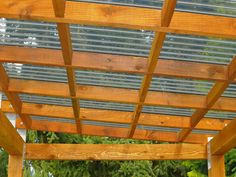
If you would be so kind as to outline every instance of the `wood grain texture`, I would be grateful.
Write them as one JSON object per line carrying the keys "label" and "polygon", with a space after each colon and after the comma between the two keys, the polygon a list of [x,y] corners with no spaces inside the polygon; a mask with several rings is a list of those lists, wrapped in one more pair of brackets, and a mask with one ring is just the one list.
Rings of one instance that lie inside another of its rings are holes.
{"label": "wood grain texture", "polygon": [[211,167],[208,171],[208,176],[211,177],[225,177],[226,175],[225,170],[225,166],[224,155],[212,155],[211,158]]}
{"label": "wood grain texture", "polygon": [[61,23],[74,23],[88,25],[102,26],[126,28],[133,29],[156,30],[163,32],[168,32],[184,34],[204,35],[231,38],[236,38],[236,19],[227,17],[208,15],[180,12],[176,12],[173,17],[173,19],[169,27],[161,27],[161,10],[154,9],[122,6],[114,5],[78,2],[67,1],[65,9],[65,14],[64,18],[58,18],[54,15],[52,2],[47,0],[41,0],[39,4],[37,0],[24,0],[20,1],[14,0],[5,0],[0,2],[0,17],[20,19],[45,21]]}
{"label": "wood grain texture", "polygon": [[[156,32],[153,39],[152,44],[147,63],[147,72],[144,76],[141,87],[139,93],[139,99],[138,103],[135,108],[131,127],[128,136],[130,138],[134,137],[133,136],[139,120],[140,115],[142,111],[143,105],[147,96],[148,92],[153,76],[153,74],[157,65],[158,60],[165,40],[166,34],[167,33],[161,32]],[[177,0],[165,0],[163,4],[161,15],[161,26],[167,27],[170,24],[175,8]]]}
{"label": "wood grain texture", "polygon": [[[77,86],[77,97],[81,99],[107,101],[126,103],[137,103],[138,97],[138,91],[136,90],[117,88],[108,87],[92,86]],[[181,94],[165,92],[159,92],[149,91],[144,103],[145,105],[162,106],[178,107],[199,109],[206,108],[206,102],[205,96],[186,94]],[[40,81],[25,80],[11,79],[9,83],[8,91],[16,93],[22,93],[42,95],[48,96],[63,97],[70,98],[69,90],[67,84],[61,83],[56,83]],[[236,101],[234,98],[220,97],[216,102],[210,109],[216,110],[223,111],[236,111]]]}
{"label": "wood grain texture", "polygon": [[[88,120],[104,122],[120,123],[129,124],[132,122],[132,117],[133,113],[131,112],[118,111],[99,109],[81,108],[80,111],[81,120]],[[48,105],[28,103],[22,103],[22,114],[38,116],[42,116],[59,118],[74,119],[73,111],[71,107],[60,106],[54,105]],[[142,113],[139,120],[138,125],[160,126],[164,127],[185,128],[190,128],[190,117],[169,115],[153,114]],[[209,130],[222,130],[231,120],[211,118],[203,118],[196,127],[196,129]],[[3,112],[14,112],[10,105],[9,101],[2,101],[2,108]]]}
{"label": "wood grain texture", "polygon": [[29,160],[175,160],[198,159],[206,159],[206,149],[204,145],[190,144],[26,144],[26,159]]}
{"label": "wood grain texture", "polygon": [[[74,51],[73,54],[72,63],[71,67],[75,69],[98,70],[102,71],[141,74],[145,74],[147,69],[147,58],[141,57],[106,54],[86,52],[78,52]],[[180,61],[168,59],[169,60],[158,58],[158,64],[153,73],[154,76],[163,76],[183,78],[199,79],[203,80],[222,81],[227,81],[227,67],[223,65],[200,63],[194,62]],[[0,62],[7,62],[16,63],[31,64],[45,66],[69,67],[71,66],[65,66],[62,54],[60,50],[47,49],[37,48],[30,48],[11,46],[0,46]]]}
{"label": "wood grain texture", "polygon": [[197,109],[192,115],[191,120],[191,127],[187,129],[183,129],[179,134],[178,137],[180,141],[181,141],[187,137],[188,135],[192,130],[205,115],[220,98],[221,96],[228,87],[230,83],[229,81],[231,81],[235,79],[236,73],[236,57],[234,57],[230,64],[229,63],[227,71],[228,69],[227,81],[219,81],[215,82],[215,83],[209,92],[206,97],[206,108]]}
{"label": "wood grain texture", "polygon": [[9,155],[8,168],[8,177],[23,177],[23,156]]}
{"label": "wood grain texture", "polygon": [[22,115],[21,112],[22,103],[19,96],[15,93],[12,93],[8,92],[9,82],[9,78],[2,64],[0,64],[0,87],[7,97],[7,98],[11,103],[11,104],[15,111],[21,118],[23,122],[26,126],[26,127],[30,127],[31,123],[31,119],[30,117],[26,115]]}
{"label": "wood grain texture", "polygon": [[[98,126],[82,124],[82,134],[85,135],[100,136],[104,136],[120,138],[127,138],[127,134],[129,130],[128,128],[120,128],[112,127]],[[45,121],[33,120],[30,128],[33,130],[55,132],[77,134],[77,129],[75,124],[67,123],[55,122]],[[176,139],[177,134],[174,132],[148,131],[150,130],[138,130],[134,135],[133,139],[146,140],[151,140],[169,142],[177,142],[177,137]],[[212,137],[214,135],[208,134],[190,134],[190,136],[184,140],[184,142],[200,144],[205,144],[207,143],[207,139],[208,137]],[[17,119],[16,127],[24,129],[24,125],[22,125],[20,119]]]}
{"label": "wood grain texture", "polygon": [[236,136],[235,132],[236,126],[236,119],[234,119],[218,134],[210,141],[211,147],[211,153],[214,155],[222,155],[226,153],[230,150],[236,146]]}
{"label": "wood grain texture", "polygon": [[4,148],[4,150],[10,154],[11,155],[22,155],[23,151],[23,147],[24,143],[23,139],[21,137],[4,114],[0,108],[0,146]]}
{"label": "wood grain texture", "polygon": [[[61,46],[64,63],[66,65],[67,65],[71,66],[72,62],[73,52],[71,37],[70,31],[69,24],[59,23],[57,23],[57,28]],[[70,92],[70,96],[72,97],[76,97],[76,79],[74,69],[70,67],[67,67],[66,69],[68,84]],[[66,2],[65,0],[52,0],[53,4],[54,12],[56,17],[64,17]],[[76,98],[71,98],[72,105],[73,109],[74,117],[77,123],[77,125],[78,133],[81,133],[80,111],[80,107],[79,102]]]}

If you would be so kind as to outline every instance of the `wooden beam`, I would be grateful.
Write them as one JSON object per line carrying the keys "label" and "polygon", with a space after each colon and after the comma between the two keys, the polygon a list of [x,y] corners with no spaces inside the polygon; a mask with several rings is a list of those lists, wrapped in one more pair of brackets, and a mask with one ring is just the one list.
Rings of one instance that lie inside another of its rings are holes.
{"label": "wooden beam", "polygon": [[[80,115],[82,120],[89,120],[103,122],[121,123],[125,124],[129,124],[132,122],[132,118],[133,112],[115,111],[111,110],[95,109],[81,108]],[[22,103],[22,114],[38,116],[51,117],[59,118],[74,119],[73,109],[71,107],[52,105],[48,105],[28,103]],[[142,113],[139,120],[138,124],[140,125],[159,126],[163,127],[186,128],[190,128],[190,117],[180,116],[167,115],[155,114]],[[196,127],[196,129],[207,130],[222,130],[231,120],[212,118],[203,118]],[[10,107],[10,103],[7,101],[2,101],[2,108],[3,112],[14,112],[14,110]]]}
{"label": "wooden beam", "polygon": [[202,159],[206,159],[206,149],[204,145],[190,144],[26,144],[26,159],[29,160],[171,160]]}
{"label": "wooden beam", "polygon": [[[145,74],[147,69],[147,59],[143,57],[139,57],[118,55],[106,54],[87,52],[78,52],[74,51],[73,55],[71,68],[77,69],[96,70],[111,72],[121,72],[135,74]],[[158,59],[158,64],[155,69],[153,73],[154,76],[162,76],[184,78],[196,79],[216,81],[227,81],[227,67],[223,65],[200,63],[194,62],[180,61],[167,59]],[[39,48],[29,48],[13,46],[0,46],[0,62],[20,63],[27,64],[31,64],[44,66],[71,67],[65,64],[60,50],[47,49]]]}
{"label": "wooden beam", "polygon": [[52,22],[63,23],[74,23],[86,25],[104,26],[126,28],[132,29],[157,30],[163,32],[167,32],[185,34],[203,35],[230,38],[236,38],[235,30],[236,19],[234,18],[218,16],[181,12],[176,12],[169,27],[161,27],[161,11],[156,9],[134,7],[120,6],[114,5],[67,1],[65,9],[65,16],[62,18],[55,17],[53,10],[53,6],[51,2],[47,0],[41,0],[40,3],[32,0],[26,0],[22,1],[14,0],[5,0],[0,2],[0,16],[6,18],[12,18],[24,20],[35,20]]}
{"label": "wooden beam", "polygon": [[236,119],[234,119],[217,135],[210,141],[211,147],[211,153],[214,155],[222,155],[226,153],[233,148],[236,147],[236,136],[235,132],[236,126]]}
{"label": "wooden beam", "polygon": [[224,177],[226,176],[225,172],[225,168],[224,155],[212,155],[210,161],[211,164],[209,169],[208,172],[208,176],[211,177]]}
{"label": "wooden beam", "polygon": [[31,122],[31,118],[30,117],[26,115],[22,115],[21,112],[22,103],[19,96],[15,93],[12,93],[8,92],[9,82],[9,78],[2,64],[0,64],[0,87],[7,97],[15,111],[21,118],[23,122],[26,126],[26,127],[30,127]]}
{"label": "wooden beam", "polygon": [[0,146],[4,148],[10,155],[22,155],[23,151],[24,142],[23,140],[16,130],[4,114],[0,108]]}
{"label": "wooden beam", "polygon": [[206,108],[197,109],[192,115],[191,120],[191,127],[187,129],[183,129],[179,134],[178,137],[180,141],[184,140],[192,130],[205,115],[219,99],[224,92],[228,87],[230,83],[229,80],[230,81],[234,80],[236,75],[236,58],[235,56],[230,64],[229,63],[228,70],[228,77],[227,77],[229,81],[226,81],[225,82],[221,81],[216,82],[206,97]]}
{"label": "wooden beam", "polygon": [[[100,136],[104,136],[120,138],[127,138],[127,134],[129,130],[128,128],[107,127],[103,126],[98,126],[83,124],[82,127],[82,134],[85,135]],[[37,120],[33,120],[30,129],[34,130],[43,131],[55,132],[62,133],[68,133],[75,134],[77,133],[76,124],[58,122],[42,121]],[[177,142],[176,133],[174,132],[152,131],[148,130],[144,130],[138,129],[140,130],[137,130],[133,138],[133,139],[146,140],[151,140],[169,142]],[[184,142],[201,144],[205,144],[207,143],[207,139],[208,137],[212,137],[214,135],[208,134],[192,134],[187,138],[186,138]],[[17,119],[16,123],[16,127],[19,128],[24,129],[24,125],[22,125],[20,119]]]}
{"label": "wooden beam", "polygon": [[[72,61],[73,53],[71,37],[70,33],[69,24],[57,23],[57,27],[61,45],[63,58],[64,62],[65,65],[70,66],[72,65]],[[70,92],[70,96],[72,97],[76,97],[76,81],[74,69],[70,67],[67,67],[66,70],[67,74],[68,84]],[[66,2],[65,0],[52,0],[53,4],[54,12],[56,17],[60,17],[60,18],[64,17]],[[79,116],[80,109],[79,100],[78,100],[75,98],[71,98],[74,115],[74,119],[75,118],[77,123],[78,133],[81,133],[81,129],[80,114]]]}
{"label": "wooden beam", "polygon": [[[133,136],[138,123],[141,112],[142,112],[143,104],[145,101],[152,79],[158,60],[160,56],[161,50],[165,39],[166,33],[162,32],[156,32],[153,40],[151,49],[149,54],[147,68],[147,73],[144,77],[142,81],[142,84],[139,93],[139,98],[138,103],[135,108],[134,113],[133,119],[128,136],[130,138],[134,137]],[[161,21],[161,26],[166,27],[168,27],[171,21],[177,1],[178,0],[165,0],[162,8]]]}
{"label": "wooden beam", "polygon": [[[77,97],[81,99],[107,101],[136,104],[138,99],[138,91],[136,90],[117,88],[108,87],[92,86],[77,86]],[[15,79],[11,79],[9,82],[8,92],[21,93],[43,95],[48,96],[59,97],[70,98],[69,90],[67,84],[61,83],[46,82],[42,81],[25,80]],[[149,91],[146,99],[144,105],[163,106],[191,108],[197,109],[200,108],[206,108],[205,100],[205,96],[198,95],[184,94],[173,93],[165,92],[159,92]],[[210,108],[214,110],[225,111],[236,111],[236,107],[235,106],[236,102],[235,98],[220,97],[215,104]]]}
{"label": "wooden beam", "polygon": [[23,156],[9,155],[8,168],[8,177],[23,177]]}

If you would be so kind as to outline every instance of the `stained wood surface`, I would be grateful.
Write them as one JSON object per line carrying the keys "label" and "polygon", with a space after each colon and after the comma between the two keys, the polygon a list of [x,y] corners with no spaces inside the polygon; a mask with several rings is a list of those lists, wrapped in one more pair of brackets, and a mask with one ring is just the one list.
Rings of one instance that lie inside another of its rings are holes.
{"label": "stained wood surface", "polygon": [[26,144],[26,159],[29,160],[174,160],[197,159],[206,159],[206,149],[204,145],[182,144]]}
{"label": "stained wood surface", "polygon": [[[78,52],[74,51],[73,54],[72,63],[71,67],[77,69],[96,70],[112,72],[118,72],[134,74],[145,74],[147,69],[147,58],[130,56],[118,55],[106,54],[87,52]],[[154,76],[163,76],[183,78],[199,79],[203,80],[220,81],[226,81],[227,77],[227,67],[223,65],[200,63],[194,62],[180,61],[168,59],[169,60],[158,58],[158,64],[153,73]],[[11,46],[0,46],[0,61],[3,62],[30,64],[45,66],[70,67],[69,66],[65,66],[62,55],[60,50],[47,49],[37,48],[30,48]]]}
{"label": "stained wood surface", "polygon": [[23,177],[23,156],[9,155],[8,168],[8,177]]}
{"label": "stained wood surface", "polygon": [[161,27],[161,10],[145,8],[131,7],[114,5],[79,2],[75,2],[67,1],[65,9],[65,14],[64,18],[59,18],[54,15],[52,2],[47,0],[41,0],[39,4],[37,1],[29,0],[20,1],[16,0],[5,0],[0,2],[0,17],[20,19],[46,21],[50,22],[73,23],[88,25],[116,27],[133,29],[156,30],[164,32],[170,32],[182,34],[187,34],[202,35],[223,37],[232,38],[236,38],[236,19],[234,18],[218,16],[181,12],[176,12],[173,17],[173,19],[169,27]]}
{"label": "stained wood surface", "polygon": [[226,175],[225,170],[225,166],[224,155],[214,155],[212,156],[211,157],[211,167],[208,171],[208,176],[211,177],[225,177]]}
{"label": "stained wood surface", "polygon": [[23,122],[26,126],[26,127],[30,127],[31,123],[31,119],[30,117],[26,115],[22,115],[21,112],[22,103],[19,96],[15,93],[12,93],[8,92],[9,82],[9,78],[2,64],[0,62],[0,87],[3,92],[4,90],[5,96],[6,94],[7,98],[11,103],[11,104],[15,111],[21,118]]}
{"label": "stained wood surface", "polygon": [[23,151],[24,140],[23,142],[23,140],[16,130],[8,119],[4,114],[0,108],[0,146],[4,148],[5,151],[11,155],[22,155]]}
{"label": "stained wood surface", "polygon": [[[117,88],[108,87],[92,86],[77,86],[77,97],[81,99],[107,101],[126,103],[137,103],[138,97],[138,91],[136,90]],[[8,91],[15,93],[24,93],[59,97],[70,98],[70,93],[67,84],[61,83],[56,83],[40,81],[24,80],[15,79],[11,79],[9,83]],[[165,92],[159,92],[149,91],[144,103],[145,105],[162,106],[178,107],[187,108],[192,108],[197,109],[206,108],[206,102],[205,96],[197,95],[185,94],[181,94]],[[235,98],[220,97],[216,102],[210,109],[224,111],[236,111],[236,102]]]}
{"label": "stained wood surface", "polygon": [[[82,129],[82,131],[84,135],[100,136],[107,136],[119,138],[127,138],[127,134],[129,130],[128,128],[107,127],[103,126],[99,126],[89,125],[83,124]],[[73,134],[77,133],[77,129],[75,124],[67,123],[55,122],[45,121],[33,120],[30,129],[34,130],[45,131],[57,132],[64,133],[71,133]],[[152,140],[170,142],[177,142],[177,134],[174,132],[169,132],[155,131],[145,130],[139,129],[141,130],[136,131],[133,137],[134,139],[145,140]],[[211,134],[190,134],[184,141],[184,142],[201,144],[206,144],[208,139],[206,138],[214,136]],[[24,129],[24,125],[22,125],[20,119],[17,119],[16,127]]]}

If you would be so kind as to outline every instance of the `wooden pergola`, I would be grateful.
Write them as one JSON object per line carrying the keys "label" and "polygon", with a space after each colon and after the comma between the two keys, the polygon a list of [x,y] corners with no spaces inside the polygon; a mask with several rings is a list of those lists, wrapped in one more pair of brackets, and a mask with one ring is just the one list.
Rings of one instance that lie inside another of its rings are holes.
{"label": "wooden pergola", "polygon": [[[10,19],[51,22],[56,23],[61,46],[61,50],[42,48],[31,48],[16,46],[0,45],[0,88],[7,98],[1,102],[0,119],[0,144],[9,154],[9,177],[22,177],[23,160],[144,160],[209,159],[209,177],[225,177],[224,154],[236,146],[236,120],[209,118],[205,117],[209,110],[226,111],[236,112],[236,99],[222,96],[229,85],[236,83],[236,56],[228,66],[216,64],[161,59],[160,55],[167,33],[236,39],[236,18],[175,11],[177,0],[165,0],[161,10],[156,9],[105,4],[59,0],[42,0],[38,1],[32,0],[2,0],[0,4],[0,17]],[[100,53],[73,51],[69,24],[76,24],[138,30],[149,30],[155,32],[148,58]],[[151,144],[146,145],[130,144],[114,145],[98,144],[27,144],[18,133],[17,129],[45,131],[101,136],[170,142],[170,144]],[[82,85],[77,84],[75,73],[76,69],[144,75],[140,90],[113,87]],[[61,67],[66,70],[68,83],[53,82],[34,80],[17,79],[9,77],[2,63],[16,63],[55,67]],[[154,76],[159,76],[212,81],[214,84],[207,95],[203,95],[153,91],[149,90],[152,80]],[[81,108],[80,103],[82,99],[111,102],[135,104],[134,112],[105,109]],[[142,113],[143,106],[164,106],[195,109],[191,117],[185,116]],[[71,99],[72,107],[58,105],[23,102],[20,97],[20,93]],[[32,119],[32,116],[44,116],[76,120],[75,124],[64,122]],[[179,128],[180,132],[141,129],[137,128],[139,125]],[[86,124],[82,121],[90,121],[126,124],[130,127],[114,127]],[[18,115],[14,128],[4,113],[14,113]],[[192,133],[196,129],[201,130],[220,131],[216,134],[206,133]]]}

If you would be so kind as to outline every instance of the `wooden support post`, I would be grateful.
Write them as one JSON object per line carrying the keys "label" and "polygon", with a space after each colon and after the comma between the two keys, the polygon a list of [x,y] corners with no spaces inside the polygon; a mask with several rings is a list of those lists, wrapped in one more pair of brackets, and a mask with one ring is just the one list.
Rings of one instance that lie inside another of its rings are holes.
{"label": "wooden support post", "polygon": [[23,177],[23,156],[21,155],[17,156],[19,155],[9,155],[8,170],[8,177]]}
{"label": "wooden support post", "polygon": [[224,155],[211,155],[209,160],[211,161],[207,164],[210,164],[210,166],[208,166],[208,176],[211,177],[225,177],[225,170]]}

